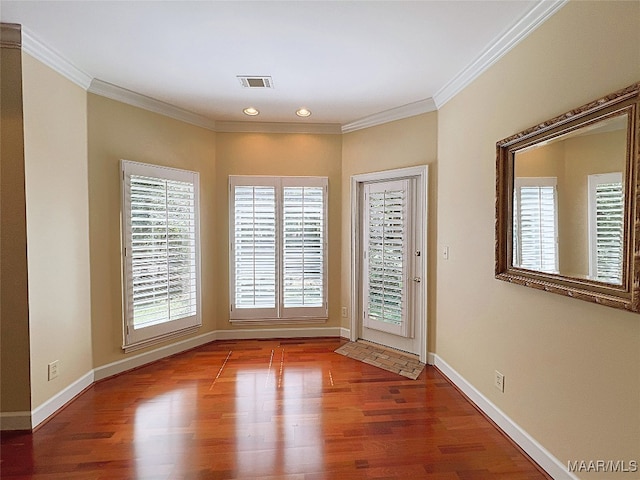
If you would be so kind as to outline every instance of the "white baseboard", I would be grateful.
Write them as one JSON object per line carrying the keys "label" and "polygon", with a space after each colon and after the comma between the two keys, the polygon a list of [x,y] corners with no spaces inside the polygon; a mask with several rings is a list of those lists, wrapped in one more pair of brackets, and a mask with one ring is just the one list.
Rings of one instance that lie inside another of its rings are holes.
{"label": "white baseboard", "polygon": [[285,338],[330,336],[340,336],[341,332],[339,327],[298,327],[292,328],[252,329],[241,329],[219,330],[207,333],[133,356],[94,369],[95,381],[101,380],[175,354],[218,340]]}
{"label": "white baseboard", "polygon": [[27,430],[32,430],[31,417],[31,412],[27,411],[20,411],[18,412],[0,412],[0,430],[4,431]]}
{"label": "white baseboard", "polygon": [[217,339],[217,332],[214,331],[181,341],[146,352],[122,359],[94,369],[95,381],[101,380],[147,364],[161,359],[211,342]]}
{"label": "white baseboard", "polygon": [[349,328],[340,327],[340,337],[347,339],[350,339],[351,331]]}
{"label": "white baseboard", "polygon": [[568,470],[563,464],[494,404],[441,358],[437,355],[433,354],[434,365],[447,377],[481,410],[492,420],[518,445],[555,480],[580,480]]}
{"label": "white baseboard", "polygon": [[93,384],[94,380],[94,372],[90,371],[58,393],[36,408],[31,413],[31,418],[32,428],[36,427],[64,406],[84,390]]}
{"label": "white baseboard", "polygon": [[282,338],[334,336],[340,336],[340,327],[297,327],[292,328],[252,329],[241,329],[219,330],[207,333],[133,356],[99,367],[94,370],[95,381],[101,380],[175,354],[218,340],[255,339]]}
{"label": "white baseboard", "polygon": [[290,328],[254,329],[241,329],[219,330],[216,333],[216,339],[221,340],[254,339],[285,338],[327,337],[336,337],[341,336],[341,327],[292,327]]}
{"label": "white baseboard", "polygon": [[437,355],[431,352],[428,352],[427,355],[427,365],[435,365],[436,357]]}

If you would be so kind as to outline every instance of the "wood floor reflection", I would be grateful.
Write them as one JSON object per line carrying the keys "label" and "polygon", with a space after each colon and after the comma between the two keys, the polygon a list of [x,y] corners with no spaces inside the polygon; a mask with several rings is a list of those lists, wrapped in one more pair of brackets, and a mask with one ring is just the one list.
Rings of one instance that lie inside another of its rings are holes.
{"label": "wood floor reflection", "polygon": [[435,369],[428,366],[417,380],[410,380],[332,352],[345,341],[338,339],[222,341],[213,343],[95,384],[33,434],[2,434],[0,476],[9,479],[280,479],[284,480],[357,479],[416,479],[461,480],[502,478],[512,480],[549,478],[482,415]]}

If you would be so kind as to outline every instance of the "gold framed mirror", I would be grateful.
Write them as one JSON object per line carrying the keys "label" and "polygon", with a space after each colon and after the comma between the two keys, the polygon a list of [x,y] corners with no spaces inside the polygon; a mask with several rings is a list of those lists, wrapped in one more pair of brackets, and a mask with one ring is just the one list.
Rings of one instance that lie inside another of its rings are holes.
{"label": "gold framed mirror", "polygon": [[632,85],[497,142],[496,187],[496,233],[495,274],[497,279],[640,313],[640,210],[639,197],[640,129],[640,82]]}

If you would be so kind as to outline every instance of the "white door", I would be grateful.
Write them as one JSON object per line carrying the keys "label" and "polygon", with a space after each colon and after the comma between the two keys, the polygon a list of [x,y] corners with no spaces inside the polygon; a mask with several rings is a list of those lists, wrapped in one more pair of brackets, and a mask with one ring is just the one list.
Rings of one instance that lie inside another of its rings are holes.
{"label": "white door", "polygon": [[416,234],[422,226],[416,215],[416,178],[404,178],[395,180],[364,183],[362,189],[360,217],[361,221],[361,283],[362,287],[361,304],[361,327],[360,338],[397,349],[420,355],[420,340],[423,335],[422,322],[416,322],[416,301],[424,294],[421,275],[423,254],[416,240]]}

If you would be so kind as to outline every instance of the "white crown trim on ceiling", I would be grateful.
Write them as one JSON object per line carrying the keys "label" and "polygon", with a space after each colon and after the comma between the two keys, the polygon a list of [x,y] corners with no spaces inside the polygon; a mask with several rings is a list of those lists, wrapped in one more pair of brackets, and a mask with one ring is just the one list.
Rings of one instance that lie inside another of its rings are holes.
{"label": "white crown trim on ceiling", "polygon": [[341,134],[341,128],[339,124],[319,123],[270,122],[266,122],[216,121],[216,131],[223,133],[292,133],[315,134]]}
{"label": "white crown trim on ceiling", "polygon": [[341,129],[332,124],[312,124],[241,122],[220,122],[201,116],[166,103],[91,77],[55,51],[47,46],[31,34],[28,29],[22,28],[22,47],[24,51],[89,92],[99,95],[212,130],[228,132],[299,133],[346,133],[437,110],[450,100],[534,30],[566,4],[570,0],[544,0],[534,5],[518,22],[497,38],[472,62],[437,92],[433,97],[422,100],[374,114],[343,125]]}
{"label": "white crown trim on ceiling", "polygon": [[60,74],[86,90],[88,89],[92,80],[92,77],[77,67],[65,58],[59,53],[49,47],[35,37],[28,29],[23,27],[22,30],[22,50]]}
{"label": "white crown trim on ceiling", "polygon": [[433,98],[438,109],[450,100],[508,52],[566,4],[570,0],[549,0],[538,3],[531,9],[514,25],[494,40],[482,53],[435,94]]}
{"label": "white crown trim on ceiling", "polygon": [[216,131],[216,122],[208,118],[155,99],[94,78],[89,85],[88,92],[118,101],[156,113],[161,114],[194,125]]}
{"label": "white crown trim on ceiling", "polygon": [[346,133],[406,118],[437,110],[433,99],[429,98],[415,102],[371,115],[349,123],[342,126],[342,133]]}

